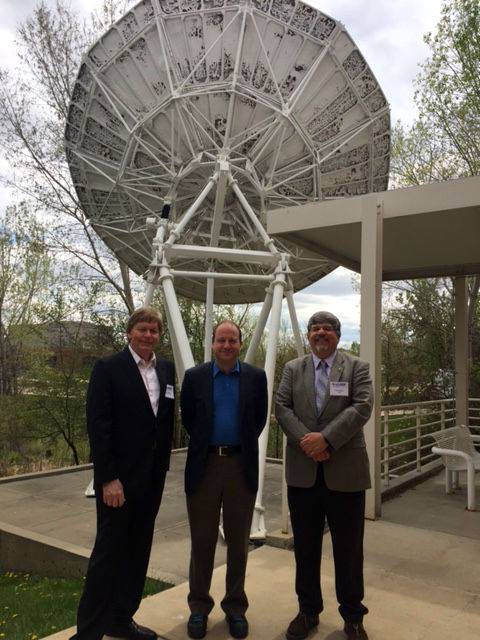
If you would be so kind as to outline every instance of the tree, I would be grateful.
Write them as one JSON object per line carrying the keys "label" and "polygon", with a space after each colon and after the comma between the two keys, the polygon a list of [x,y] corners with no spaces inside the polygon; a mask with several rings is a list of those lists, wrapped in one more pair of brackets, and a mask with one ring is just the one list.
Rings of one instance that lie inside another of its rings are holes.
{"label": "tree", "polygon": [[22,335],[18,327],[30,323],[34,317],[34,307],[46,289],[52,273],[52,264],[44,238],[45,233],[43,228],[29,211],[25,203],[17,206],[8,207],[0,220],[0,396],[17,394],[19,390],[19,376],[22,359]]}
{"label": "tree", "polygon": [[[436,32],[427,34],[424,39],[430,50],[430,55],[422,65],[416,83],[415,99],[420,115],[410,128],[404,128],[400,122],[394,128],[392,146],[392,184],[396,187],[415,185],[436,181],[476,175],[480,173],[480,79],[478,71],[480,67],[480,0],[446,0],[443,5]],[[480,287],[480,276],[468,278],[469,295],[468,308],[468,319],[471,361],[480,350],[478,342],[480,309],[479,291]],[[429,313],[434,334],[437,308],[441,301],[430,297],[431,307]],[[480,392],[480,387],[472,376],[473,393]],[[452,285],[447,283],[447,287],[451,289]]]}
{"label": "tree", "polygon": [[102,294],[103,285],[88,283],[73,290],[61,286],[52,292],[49,300],[36,311],[40,321],[31,330],[37,346],[29,372],[31,392],[35,399],[32,408],[34,420],[30,425],[29,436],[51,445],[61,441],[67,446],[74,464],[88,460],[85,418],[85,396],[92,363],[99,357],[113,351],[113,340],[109,327],[90,323],[91,313]]}
{"label": "tree", "polygon": [[453,294],[449,280],[431,278],[390,285],[394,295],[394,300],[387,304],[382,318],[382,403],[387,404],[452,397],[453,391],[454,368],[453,355],[454,333],[453,329],[454,315]]}
{"label": "tree", "polygon": [[9,158],[10,171],[15,170],[15,175],[3,176],[3,181],[19,191],[29,201],[31,208],[41,212],[48,224],[48,241],[57,248],[71,255],[83,269],[79,272],[82,278],[104,282],[130,312],[135,307],[129,269],[109,252],[96,235],[79,204],[69,173],[63,148],[63,133],[68,112],[70,97],[82,55],[98,36],[119,15],[126,3],[119,0],[105,0],[99,11],[88,20],[81,20],[64,0],[57,0],[52,9],[42,0],[33,11],[32,15],[18,27],[19,67],[14,77],[5,70],[0,70],[0,133],[5,155]]}
{"label": "tree", "polygon": [[391,165],[391,173],[390,184],[391,188],[397,188],[447,180],[462,176],[465,168],[463,163],[454,151],[444,133],[430,121],[417,120],[408,128],[404,127],[399,120],[395,125],[392,132]]}
{"label": "tree", "polygon": [[462,175],[478,175],[480,171],[480,0],[447,0],[443,5],[440,20],[435,34],[428,33],[424,39],[430,50],[430,56],[423,65],[417,80],[416,100],[420,110],[420,120],[432,122],[448,141],[463,166]]}

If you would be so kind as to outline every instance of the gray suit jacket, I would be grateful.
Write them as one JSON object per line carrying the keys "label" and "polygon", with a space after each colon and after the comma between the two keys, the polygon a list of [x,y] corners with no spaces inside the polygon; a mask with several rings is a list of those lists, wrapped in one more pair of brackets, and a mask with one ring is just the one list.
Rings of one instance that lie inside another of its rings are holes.
{"label": "gray suit jacket", "polygon": [[331,446],[330,459],[323,463],[326,486],[332,490],[352,492],[370,488],[369,462],[362,428],[372,412],[373,396],[368,364],[354,357],[338,351],[330,372],[330,381],[348,382],[348,396],[331,396],[329,387],[321,409],[317,412],[315,397],[315,380],[312,354],[291,361],[286,364],[276,396],[275,415],[287,438],[286,469],[287,485],[306,488],[313,486],[316,477],[317,463],[306,455],[298,444],[303,436],[310,432],[321,431]]}

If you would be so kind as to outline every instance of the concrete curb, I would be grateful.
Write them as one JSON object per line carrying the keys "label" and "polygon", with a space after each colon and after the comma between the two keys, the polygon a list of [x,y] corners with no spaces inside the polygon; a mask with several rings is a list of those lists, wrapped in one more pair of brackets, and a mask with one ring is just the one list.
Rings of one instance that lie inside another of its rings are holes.
{"label": "concrete curb", "polygon": [[84,577],[90,555],[89,549],[5,523],[0,521],[0,564],[3,570],[18,572],[33,573],[44,576],[55,577]]}
{"label": "concrete curb", "polygon": [[83,464],[83,465],[64,467],[42,471],[1,477],[0,480],[0,485],[19,481],[28,480],[71,473],[92,469],[93,469],[93,463]]}
{"label": "concrete curb", "polygon": [[[93,463],[86,463],[86,464],[63,467],[36,472],[0,477],[0,485],[19,481],[28,480],[71,473],[93,469]],[[172,449],[172,455],[179,453],[187,452],[187,448]]]}

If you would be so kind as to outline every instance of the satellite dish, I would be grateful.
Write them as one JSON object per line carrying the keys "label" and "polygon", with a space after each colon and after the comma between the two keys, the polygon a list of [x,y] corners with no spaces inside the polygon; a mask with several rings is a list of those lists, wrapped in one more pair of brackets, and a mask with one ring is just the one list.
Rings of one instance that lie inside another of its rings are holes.
{"label": "satellite dish", "polygon": [[[265,250],[264,243],[229,182],[233,179],[263,225],[266,210],[294,206],[312,200],[362,194],[387,189],[389,165],[389,111],[384,95],[368,65],[341,23],[304,3],[287,0],[144,0],[136,5],[87,51],[74,87],[65,135],[69,166],[82,208],[105,243],[138,274],[146,274],[151,266],[155,224],[150,224],[169,210],[169,221],[178,222],[217,170],[220,179],[198,207],[180,242],[184,245]],[[289,254],[293,290],[301,289],[331,271],[337,265],[317,254],[276,239],[278,249]],[[182,295],[200,300],[206,299],[206,280],[188,274],[206,270],[210,258],[186,255],[170,255],[169,265],[176,270],[175,289]],[[215,302],[237,303],[264,300],[264,281],[216,282]],[[269,274],[269,265],[251,263],[242,267],[252,274]],[[239,264],[223,264],[223,272],[238,272]],[[229,164],[223,176],[218,164],[223,160]]]}
{"label": "satellite dish", "polygon": [[[293,301],[293,293],[329,273],[337,265],[317,253],[269,237],[264,227],[266,211],[318,200],[386,190],[388,182],[390,138],[389,109],[384,96],[367,63],[341,23],[302,2],[291,0],[142,0],[121,19],[87,52],[74,85],[65,136],[68,162],[80,203],[99,236],[125,263],[148,280],[147,302],[151,300],[154,287],[161,284],[178,376],[194,364],[189,341],[177,301],[177,293],[206,302],[205,359],[209,361],[213,303],[263,302],[245,360],[252,362],[270,315],[265,364],[271,403],[282,300],[286,296],[299,356],[304,352]],[[269,420],[261,435],[259,487],[250,536],[257,538],[266,537],[262,500]]]}

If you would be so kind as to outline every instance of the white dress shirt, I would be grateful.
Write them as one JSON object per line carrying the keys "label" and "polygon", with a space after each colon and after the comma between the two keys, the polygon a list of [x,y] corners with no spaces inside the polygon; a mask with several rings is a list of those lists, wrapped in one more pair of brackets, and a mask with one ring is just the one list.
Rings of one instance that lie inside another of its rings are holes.
{"label": "white dress shirt", "polygon": [[148,363],[136,353],[129,344],[129,349],[138,367],[148,394],[154,415],[157,415],[159,402],[160,385],[155,367],[156,365],[156,356],[154,352]]}

